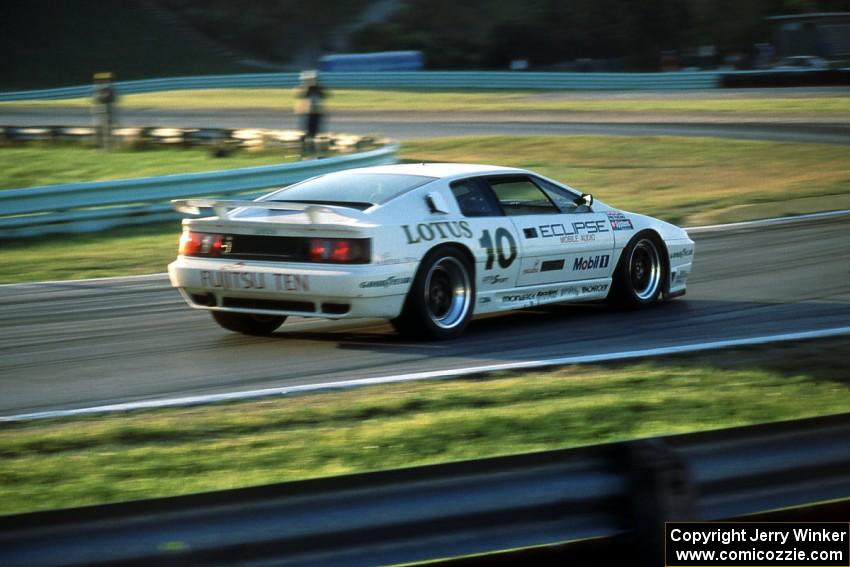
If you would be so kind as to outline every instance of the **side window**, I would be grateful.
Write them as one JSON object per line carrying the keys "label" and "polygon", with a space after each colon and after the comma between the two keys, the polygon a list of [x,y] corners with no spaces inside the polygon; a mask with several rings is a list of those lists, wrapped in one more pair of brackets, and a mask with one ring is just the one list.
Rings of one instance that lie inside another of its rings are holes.
{"label": "side window", "polygon": [[492,178],[488,180],[493,191],[506,214],[512,216],[535,214],[546,214],[559,213],[558,209],[542,190],[529,179],[525,177],[508,177],[506,178]]}
{"label": "side window", "polygon": [[451,185],[451,189],[461,211],[466,217],[502,216],[502,212],[497,201],[487,186],[479,179],[472,178],[453,182]]}
{"label": "side window", "polygon": [[581,196],[540,178],[534,177],[533,180],[536,185],[538,185],[563,213],[590,212],[589,208],[585,206],[580,206],[576,204],[575,199]]}

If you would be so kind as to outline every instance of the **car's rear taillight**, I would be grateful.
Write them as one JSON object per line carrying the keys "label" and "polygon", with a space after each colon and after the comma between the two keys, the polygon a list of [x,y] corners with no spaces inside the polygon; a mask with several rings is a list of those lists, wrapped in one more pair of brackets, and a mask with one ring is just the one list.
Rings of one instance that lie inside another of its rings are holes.
{"label": "car's rear taillight", "polygon": [[308,259],[312,262],[347,263],[368,263],[370,254],[369,245],[369,241],[365,239],[324,239],[312,238],[309,243],[309,250]]}
{"label": "car's rear taillight", "polygon": [[287,236],[283,237],[234,234],[217,234],[189,231],[182,232],[179,244],[178,254],[183,256],[281,262],[304,262],[350,264],[368,264],[371,260],[371,240],[367,238],[318,238]]}
{"label": "car's rear taillight", "polygon": [[199,255],[208,256],[218,256],[221,252],[224,236],[216,234],[198,233],[188,231],[184,231],[181,236],[178,249],[178,254],[186,256],[195,256]]}

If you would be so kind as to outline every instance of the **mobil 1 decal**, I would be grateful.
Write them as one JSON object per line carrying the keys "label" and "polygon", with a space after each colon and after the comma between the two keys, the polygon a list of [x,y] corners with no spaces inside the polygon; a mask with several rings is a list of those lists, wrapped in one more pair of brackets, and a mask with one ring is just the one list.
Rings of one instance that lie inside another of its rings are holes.
{"label": "mobil 1 decal", "polygon": [[486,255],[486,259],[485,270],[492,270],[495,262],[498,261],[498,265],[504,269],[508,268],[515,260],[518,254],[516,243],[512,234],[506,228],[500,227],[495,230],[495,232],[492,236],[489,230],[484,230],[478,243],[485,249]]}

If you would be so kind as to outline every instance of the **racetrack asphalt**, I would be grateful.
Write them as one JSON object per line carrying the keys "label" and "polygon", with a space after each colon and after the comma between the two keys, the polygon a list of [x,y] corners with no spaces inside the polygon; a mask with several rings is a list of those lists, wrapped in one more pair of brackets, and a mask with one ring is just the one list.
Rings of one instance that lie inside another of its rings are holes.
{"label": "racetrack asphalt", "polygon": [[694,269],[687,296],[641,312],[623,312],[601,305],[553,306],[476,319],[465,335],[456,341],[434,343],[410,342],[399,337],[382,321],[330,321],[292,318],[270,338],[245,337],[224,331],[215,325],[207,313],[189,309],[161,275],[156,277],[11,285],[0,287],[0,415],[83,407],[123,402],[314,383],[509,362],[680,345],[689,343],[850,326],[850,249],[847,217],[790,225],[751,227],[692,235],[697,244]]}

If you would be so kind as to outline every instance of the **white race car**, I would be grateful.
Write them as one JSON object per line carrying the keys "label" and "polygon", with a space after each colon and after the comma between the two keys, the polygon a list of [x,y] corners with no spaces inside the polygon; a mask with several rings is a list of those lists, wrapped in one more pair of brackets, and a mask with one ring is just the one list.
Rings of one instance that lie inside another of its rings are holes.
{"label": "white race car", "polygon": [[372,167],[325,174],[271,193],[255,201],[174,200],[176,210],[193,214],[210,207],[216,216],[184,220],[177,260],[168,267],[171,282],[193,308],[210,310],[215,321],[226,329],[247,334],[271,334],[290,315],[333,319],[365,317],[388,318],[401,333],[443,340],[461,335],[474,314],[513,310],[551,303],[610,299],[629,307],[640,307],[684,294],[694,255],[694,244],[683,229],[654,218],[617,210],[569,187],[526,170],[494,166],[433,163]]}

